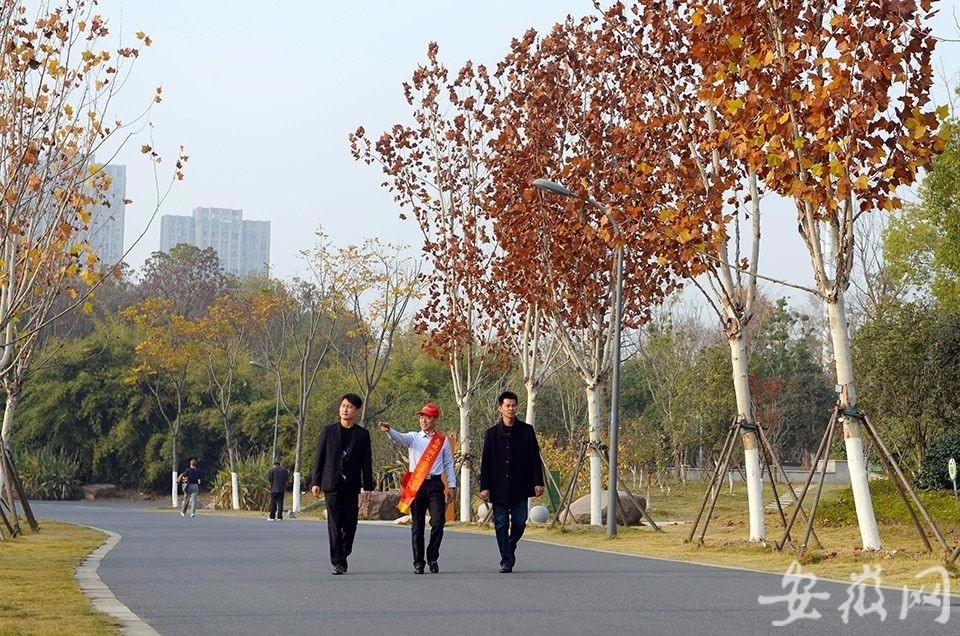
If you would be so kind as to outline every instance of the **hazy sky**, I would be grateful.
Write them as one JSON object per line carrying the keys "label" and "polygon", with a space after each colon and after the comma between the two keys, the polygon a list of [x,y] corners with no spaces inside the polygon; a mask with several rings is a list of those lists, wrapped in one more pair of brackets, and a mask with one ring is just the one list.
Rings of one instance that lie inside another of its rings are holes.
{"label": "hazy sky", "polygon": [[[109,19],[113,33],[132,45],[134,32],[144,30],[154,43],[143,51],[118,103],[122,119],[130,119],[148,100],[155,86],[162,85],[164,101],[151,112],[153,143],[171,163],[181,143],[190,157],[184,181],[176,183],[142,242],[127,260],[137,268],[159,245],[159,214],[189,214],[197,206],[240,208],[246,219],[271,221],[271,258],[274,274],[285,279],[304,272],[299,252],[315,245],[314,233],[320,226],[341,247],[374,236],[418,247],[421,234],[413,221],[401,221],[390,195],[378,185],[384,179],[379,169],[352,160],[346,136],[361,124],[373,135],[409,116],[400,86],[424,60],[428,42],[437,41],[447,68],[456,69],[467,59],[493,66],[507,50],[511,39],[531,27],[544,31],[568,14],[580,16],[593,10],[590,0],[486,0],[480,3],[449,0],[356,0],[352,2],[216,0],[101,0],[99,12]],[[808,285],[812,279],[808,260],[791,213],[765,216],[761,271]],[[127,195],[136,202],[126,208],[127,246],[143,231],[156,202],[153,172],[138,150],[142,143],[151,143],[142,136],[133,140],[114,162],[127,165]],[[936,63],[956,85],[960,54],[956,41],[939,46]],[[943,2],[934,33],[946,38],[960,39],[952,16],[959,0]]]}

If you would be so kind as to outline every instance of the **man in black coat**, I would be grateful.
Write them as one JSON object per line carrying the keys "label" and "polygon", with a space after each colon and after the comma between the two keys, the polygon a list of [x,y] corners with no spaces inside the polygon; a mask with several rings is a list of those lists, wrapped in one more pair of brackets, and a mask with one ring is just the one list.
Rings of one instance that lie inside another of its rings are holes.
{"label": "man in black coat", "polygon": [[498,398],[498,410],[501,415],[500,421],[486,431],[482,453],[480,477],[480,497],[485,501],[492,503],[495,530],[501,558],[499,573],[511,573],[515,564],[515,554],[517,545],[524,532],[528,514],[528,498],[542,495],[544,491],[543,471],[540,451],[535,432],[532,426],[516,418],[518,398],[514,392],[504,391]]}
{"label": "man in black coat", "polygon": [[267,478],[270,488],[269,521],[278,520],[283,520],[283,503],[289,477],[289,471],[281,465],[280,460],[275,460],[272,468],[268,473]]}
{"label": "man in black coat", "polygon": [[346,574],[348,568],[347,557],[351,554],[358,521],[358,513],[361,490],[366,498],[373,489],[371,442],[369,432],[355,423],[362,406],[362,399],[356,394],[347,394],[342,397],[339,409],[340,422],[323,427],[319,437],[311,481],[311,493],[318,498],[323,491],[326,503],[331,563],[334,575]]}

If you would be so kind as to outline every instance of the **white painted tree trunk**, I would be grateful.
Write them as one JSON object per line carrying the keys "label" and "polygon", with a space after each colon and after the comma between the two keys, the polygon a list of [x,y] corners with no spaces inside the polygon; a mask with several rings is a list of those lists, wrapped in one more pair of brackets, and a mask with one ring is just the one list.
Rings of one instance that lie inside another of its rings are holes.
{"label": "white painted tree trunk", "polygon": [[597,386],[591,385],[586,388],[589,442],[594,445],[590,453],[590,525],[599,526],[603,525],[602,512],[602,462],[595,445],[600,443],[600,407]]}
{"label": "white painted tree trunk", "polygon": [[231,487],[232,510],[240,510],[239,491],[238,474],[235,472],[231,472]]}
{"label": "white painted tree trunk", "polygon": [[[532,426],[535,426],[535,404],[537,392],[537,388],[533,379],[528,377],[528,378],[525,382],[525,387],[527,395],[526,406],[525,421]],[[528,500],[528,509],[532,508],[535,498],[531,496]]]}
{"label": "white painted tree trunk", "polygon": [[302,476],[300,472],[294,472],[293,480],[292,503],[291,512],[297,514],[302,511],[301,496],[301,490]]}
{"label": "white painted tree trunk", "polygon": [[765,538],[765,526],[763,508],[762,479],[758,438],[756,432],[747,432],[741,436],[744,453],[745,472],[748,491],[749,530],[749,542],[763,542]]}
{"label": "white painted tree trunk", "polygon": [[532,426],[535,426],[535,405],[538,392],[538,388],[533,378],[528,378],[525,383],[525,387],[527,396],[526,403],[525,421]]}
{"label": "white painted tree trunk", "polygon": [[[464,460],[461,465],[458,487],[460,502],[460,518],[463,522],[472,520],[471,493],[471,461]],[[472,404],[472,395],[468,393],[459,401],[461,457],[468,458],[471,454],[471,448],[469,436],[470,428],[470,411]]]}
{"label": "white painted tree trunk", "polygon": [[[4,447],[9,449],[9,443],[10,431],[12,424],[14,407],[11,403],[12,396],[8,395],[6,400],[2,425],[0,428],[0,439],[3,443],[0,447],[0,453]],[[0,498],[2,496],[4,485],[4,471],[0,469]]]}
{"label": "white painted tree trunk", "polygon": [[[870,492],[861,429],[857,420],[850,417],[845,417],[843,423],[845,447],[862,545],[865,550],[881,550],[881,544]],[[857,405],[851,352],[843,294],[837,293],[836,302],[827,302],[827,307],[832,339],[836,371],[837,383],[840,388],[840,408],[851,408]]]}
{"label": "white painted tree trunk", "polygon": [[11,404],[12,396],[8,396],[5,405],[2,426],[0,429],[0,437],[7,446],[9,446],[10,440],[10,435],[15,407],[15,404]]}
{"label": "white painted tree trunk", "polygon": [[172,492],[171,490],[172,504],[172,508],[178,508],[178,503],[179,485],[177,481],[178,474],[176,470],[173,470],[171,474]]}
{"label": "white painted tree trunk", "polygon": [[[749,542],[761,542],[765,540],[765,526],[763,513],[762,480],[760,464],[759,442],[756,433],[751,431],[741,434],[741,442],[743,447],[748,497],[749,527]],[[749,389],[746,343],[741,329],[737,335],[728,339],[730,349],[734,384],[739,420],[753,424],[750,388]]]}

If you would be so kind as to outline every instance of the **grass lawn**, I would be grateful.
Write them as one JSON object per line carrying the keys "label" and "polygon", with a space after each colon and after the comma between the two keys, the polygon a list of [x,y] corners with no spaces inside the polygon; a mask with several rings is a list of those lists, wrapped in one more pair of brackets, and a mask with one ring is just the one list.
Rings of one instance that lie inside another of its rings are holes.
{"label": "grass lawn", "polygon": [[0,591],[0,635],[49,636],[119,634],[119,628],[112,618],[94,609],[91,603],[79,589],[74,575],[76,569],[87,555],[102,544],[106,537],[103,533],[85,528],[52,521],[42,521],[40,532],[34,534],[24,522],[25,531],[22,536],[0,543]]}
{"label": "grass lawn", "polygon": [[[766,546],[747,542],[749,530],[746,489],[743,484],[735,485],[733,493],[724,485],[702,543],[698,540],[703,527],[702,519],[692,542],[687,542],[706,487],[703,482],[672,486],[669,493],[652,492],[649,513],[662,529],[660,533],[647,526],[620,528],[616,537],[607,539],[606,528],[575,527],[568,524],[564,529],[530,525],[525,538],[640,555],[784,573],[795,559],[805,571],[822,578],[849,582],[852,575],[862,575],[865,566],[880,567],[881,583],[886,586],[931,589],[934,577],[915,578],[923,569],[944,564],[944,551],[930,531],[926,532],[934,551],[927,551],[895,487],[888,481],[871,482],[871,494],[876,512],[883,549],[878,552],[866,552],[860,549],[861,541],[849,486],[826,485],[813,529],[821,545],[812,538],[802,556],[796,546],[803,540],[806,523],[799,514],[791,532],[794,545],[787,543],[781,552],[774,545],[783,538],[784,526],[776,509],[765,511]],[[951,549],[960,543],[960,510],[950,492],[918,493],[921,500]],[[960,593],[960,562],[948,566],[953,593]],[[804,509],[808,511],[814,495],[812,489],[805,498]],[[772,491],[766,485],[764,502],[774,502]],[[784,511],[788,520],[793,506],[787,506]],[[778,484],[778,493],[784,495],[784,489]],[[492,532],[492,526],[480,530]]]}

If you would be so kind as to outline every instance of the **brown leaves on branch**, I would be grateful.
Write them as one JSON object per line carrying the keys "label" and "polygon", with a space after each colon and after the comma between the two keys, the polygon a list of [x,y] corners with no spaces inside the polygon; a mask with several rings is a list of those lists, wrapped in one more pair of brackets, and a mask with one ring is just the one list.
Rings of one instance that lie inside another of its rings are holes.
{"label": "brown leaves on branch", "polygon": [[[510,259],[510,284],[523,284],[524,293],[570,327],[603,326],[610,316],[609,305],[598,304],[598,299],[610,299],[613,282],[613,248],[625,245],[625,323],[633,326],[645,320],[650,306],[677,287],[676,255],[664,250],[664,224],[658,209],[666,204],[656,166],[640,160],[643,149],[662,147],[650,128],[633,119],[632,98],[624,89],[623,74],[631,71],[631,54],[596,17],[560,23],[542,37],[532,30],[516,41],[495,74],[507,88],[495,111],[498,117],[493,145],[496,177],[489,206],[496,221],[497,238],[507,252],[518,257]],[[546,177],[569,186],[579,197],[596,199],[600,206],[607,206],[615,225],[599,207],[580,200],[539,193],[530,186],[533,179]],[[700,228],[686,228],[682,235],[688,242],[700,234]]]}
{"label": "brown leaves on branch", "polygon": [[485,159],[488,110],[493,90],[486,69],[467,62],[451,80],[447,68],[438,60],[439,48],[432,42],[427,51],[427,62],[415,71],[410,82],[404,84],[405,97],[412,108],[412,125],[396,124],[373,142],[361,126],[350,137],[351,152],[356,160],[380,165],[387,178],[385,184],[404,213],[409,213],[418,224],[424,237],[423,251],[430,264],[426,305],[415,318],[415,326],[429,334],[431,353],[448,361],[464,349],[477,345],[482,348],[489,340],[489,299],[495,298],[488,273],[494,247],[482,194],[489,178]]}
{"label": "brown leaves on branch", "polygon": [[930,3],[869,1],[835,2],[759,3],[689,2],[704,19],[691,30],[691,57],[703,70],[702,95],[724,113],[733,148],[761,177],[769,189],[811,205],[820,215],[835,212],[846,198],[855,198],[861,210],[891,210],[900,206],[897,187],[912,184],[918,174],[942,148],[937,113],[930,105],[934,40],[927,25]]}
{"label": "brown leaves on branch", "polygon": [[[453,77],[438,60],[438,45],[430,43],[426,61],[403,86],[414,124],[395,126],[374,139],[360,126],[349,138],[355,159],[381,165],[402,215],[414,217],[424,234],[424,250],[435,269],[429,305],[417,323],[449,343],[476,333],[476,323],[457,322],[469,317],[496,315],[488,299],[512,293],[573,325],[591,324],[598,299],[610,296],[613,247],[626,247],[626,324],[644,321],[650,305],[678,287],[679,281],[710,272],[729,296],[747,288],[755,257],[739,254],[744,236],[758,231],[740,226],[757,221],[763,192],[775,192],[796,201],[807,241],[819,241],[816,224],[824,219],[844,236],[856,212],[899,208],[898,187],[911,184],[942,148],[937,111],[930,104],[932,38],[927,24],[931,3],[872,1],[783,2],[701,0],[666,3],[647,0],[611,6],[601,17],[568,18],[544,35],[530,29],[515,41],[492,75],[468,61]],[[529,185],[542,176],[567,185],[580,199],[541,194]]]}

